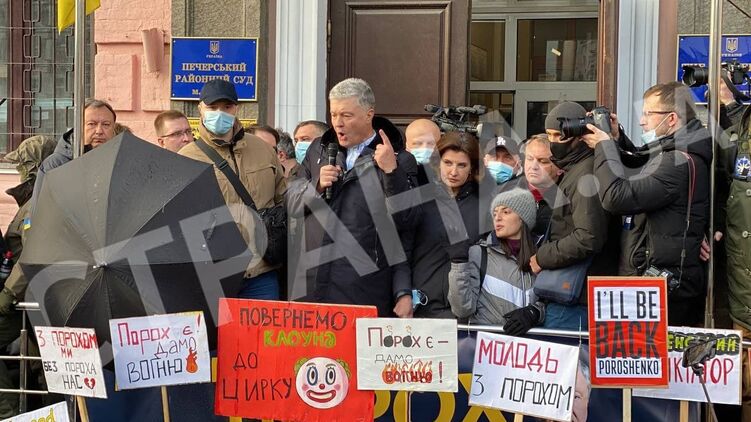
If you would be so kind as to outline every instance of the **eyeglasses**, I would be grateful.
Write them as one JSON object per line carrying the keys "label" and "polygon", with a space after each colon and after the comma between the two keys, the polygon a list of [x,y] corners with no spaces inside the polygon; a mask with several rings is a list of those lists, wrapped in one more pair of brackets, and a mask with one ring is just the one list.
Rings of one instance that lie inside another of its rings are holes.
{"label": "eyeglasses", "polygon": [[193,133],[192,129],[186,129],[186,130],[174,132],[169,134],[163,135],[162,136],[162,137],[173,138],[185,136],[192,137]]}
{"label": "eyeglasses", "polygon": [[646,118],[654,114],[663,115],[672,113],[675,111],[643,111],[641,115]]}

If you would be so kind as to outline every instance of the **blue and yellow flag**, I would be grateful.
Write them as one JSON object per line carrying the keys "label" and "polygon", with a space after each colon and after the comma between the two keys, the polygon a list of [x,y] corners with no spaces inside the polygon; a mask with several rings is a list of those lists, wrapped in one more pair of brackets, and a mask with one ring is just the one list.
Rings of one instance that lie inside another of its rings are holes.
{"label": "blue and yellow flag", "polygon": [[[75,24],[75,0],[58,0],[58,8],[57,25],[60,32],[69,26]],[[96,9],[100,7],[100,0],[86,0],[86,15],[93,13]]]}

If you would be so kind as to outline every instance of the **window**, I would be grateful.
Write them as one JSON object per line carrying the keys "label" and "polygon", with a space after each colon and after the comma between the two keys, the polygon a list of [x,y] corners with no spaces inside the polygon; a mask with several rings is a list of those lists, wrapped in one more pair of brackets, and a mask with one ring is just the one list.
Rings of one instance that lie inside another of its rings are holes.
{"label": "window", "polygon": [[473,81],[503,81],[505,72],[505,22],[501,21],[494,22],[490,21],[488,22],[472,22],[470,33],[471,42],[469,54],[470,54],[470,79]]}
{"label": "window", "polygon": [[517,50],[518,54],[517,69],[517,81],[595,81],[596,77],[597,29],[597,19],[526,19],[518,21]]}
{"label": "window", "polygon": [[[6,100],[0,105],[0,155],[10,151],[27,137],[40,134],[57,136],[73,125],[73,59],[74,49],[73,26],[59,33],[56,27],[56,0],[0,0],[0,101]],[[88,61],[91,49],[91,18],[87,18],[87,36],[85,74],[84,78],[87,82],[86,92],[90,92],[91,71]]]}
{"label": "window", "polygon": [[[564,1],[536,1],[524,6],[514,0],[513,7],[504,2],[491,6],[492,1],[482,2],[481,13],[475,13],[470,28],[471,41],[468,54],[470,74],[469,103],[487,106],[488,113],[479,119],[483,122],[501,123],[504,119],[521,140],[544,129],[544,120],[549,108],[561,101],[574,101],[587,104],[586,108],[592,108],[596,95],[597,21],[599,2],[588,0],[575,1],[577,10],[570,10]],[[505,13],[506,9],[514,9],[513,13]]]}

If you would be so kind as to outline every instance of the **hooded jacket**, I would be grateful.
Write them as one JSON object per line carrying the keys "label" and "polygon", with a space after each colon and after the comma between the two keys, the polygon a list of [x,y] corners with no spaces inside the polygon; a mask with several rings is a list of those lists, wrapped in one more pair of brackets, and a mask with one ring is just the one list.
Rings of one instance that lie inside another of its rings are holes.
{"label": "hooded jacket", "polygon": [[[738,125],[732,127],[720,138],[719,143],[716,172],[715,229],[724,232],[724,245],[727,258],[727,277],[730,315],[734,321],[751,331],[751,248],[751,182],[749,166],[751,159],[751,136],[749,132],[751,125],[751,108],[745,108],[742,119]],[[717,249],[714,256],[718,256]]]}
{"label": "hooded jacket", "polygon": [[[449,289],[448,298],[453,313],[460,318],[469,318],[470,323],[486,325],[503,325],[505,321],[504,315],[518,308],[533,305],[540,310],[540,324],[545,320],[545,305],[539,301],[533,289],[535,275],[520,270],[516,258],[506,255],[499,245],[491,243],[493,236],[489,235],[485,242],[471,247],[469,251],[469,261],[460,263],[452,262],[449,277]],[[483,248],[487,249],[487,267],[484,280],[480,280],[480,268]]]}
{"label": "hooded jacket", "polygon": [[[6,155],[6,160],[15,164],[21,178],[20,184],[5,191],[15,198],[20,208],[9,225],[5,237],[5,242],[8,248],[13,254],[16,263],[22,252],[25,239],[26,226],[24,222],[30,215],[30,204],[31,188],[34,184],[35,179],[43,162],[53,151],[56,147],[54,138],[38,135],[26,139],[13,151]],[[5,286],[14,294],[17,299],[23,300],[28,282],[21,270],[20,265],[15,265],[11,273],[5,282]]]}
{"label": "hooded jacket", "polygon": [[[622,245],[623,254],[630,259],[640,275],[648,265],[671,271],[676,279],[681,278],[681,286],[671,293],[671,298],[696,298],[704,295],[706,288],[705,268],[699,257],[701,243],[707,230],[709,217],[709,169],[712,158],[712,146],[710,134],[698,119],[692,119],[674,133],[666,136],[642,148],[635,148],[624,135],[618,143],[609,141],[599,142],[595,149],[595,173],[600,183],[599,194],[604,208],[617,215],[643,215],[645,234]],[[681,269],[681,259],[689,195],[692,195],[690,221],[685,242],[685,258]],[[625,168],[622,155],[628,156],[630,162],[637,165],[636,171]]]}
{"label": "hooded jacket", "polygon": [[[395,228],[401,245],[402,238],[416,221],[420,211],[419,207],[412,207],[400,212],[391,212],[384,199],[407,191],[416,185],[417,163],[412,155],[404,151],[404,143],[398,129],[386,118],[374,117],[372,124],[377,136],[363,149],[353,165],[332,187],[332,197],[327,206],[339,220],[325,230],[310,209],[309,204],[325,197],[316,192],[321,167],[327,164],[327,149],[329,144],[337,141],[336,132],[331,128],[311,144],[300,167],[298,179],[291,181],[287,196],[289,214],[298,218],[304,217],[306,247],[308,251],[320,249],[333,242],[341,249],[350,238],[357,242],[358,250],[338,250],[339,257],[328,262],[322,261],[302,265],[313,267],[309,280],[313,283],[313,292],[306,299],[318,302],[377,306],[379,316],[391,316],[396,295],[409,294],[411,287],[411,272],[405,254],[398,253],[396,245],[382,243],[386,235],[381,228]],[[397,155],[397,168],[388,175],[378,168],[373,157],[377,145],[382,144],[378,129],[384,129]],[[345,169],[346,149],[339,147],[336,159],[336,164]],[[361,250],[366,256],[358,255]]]}
{"label": "hooded jacket", "polygon": [[72,138],[73,134],[73,129],[71,128],[61,135],[53,153],[44,160],[38,170],[32,196],[31,205],[32,209],[36,201],[38,194],[41,189],[41,184],[47,172],[64,164],[72,160],[73,158]]}

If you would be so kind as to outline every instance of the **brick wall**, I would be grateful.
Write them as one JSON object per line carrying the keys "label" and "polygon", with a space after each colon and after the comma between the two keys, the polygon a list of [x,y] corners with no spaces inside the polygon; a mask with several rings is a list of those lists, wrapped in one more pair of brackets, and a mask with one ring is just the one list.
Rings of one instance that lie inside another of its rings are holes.
{"label": "brick wall", "polygon": [[[95,60],[95,97],[108,101],[118,113],[118,122],[127,126],[139,137],[155,142],[153,120],[158,113],[169,108],[169,42],[171,34],[171,0],[142,0],[120,1],[102,2],[101,6],[95,13],[95,42],[97,49]],[[148,72],[143,57],[141,30],[156,28],[162,32],[165,51],[159,72]]]}

